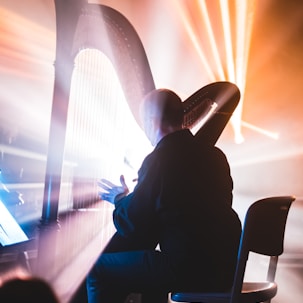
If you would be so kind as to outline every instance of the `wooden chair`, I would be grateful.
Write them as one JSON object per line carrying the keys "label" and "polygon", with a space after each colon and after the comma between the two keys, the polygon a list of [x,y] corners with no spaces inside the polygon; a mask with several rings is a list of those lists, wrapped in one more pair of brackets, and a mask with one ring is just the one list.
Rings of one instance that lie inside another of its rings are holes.
{"label": "wooden chair", "polygon": [[[246,303],[269,302],[277,293],[277,284],[275,281],[275,277],[279,254],[280,256],[283,252],[284,246],[284,237],[286,222],[290,206],[295,199],[293,196],[279,196],[262,199],[257,201],[252,204],[247,211],[244,223],[239,247],[237,265],[232,288],[230,292],[220,293],[187,293],[175,292],[171,293],[171,302],[218,303]],[[254,282],[243,282],[248,257],[250,252],[268,256],[269,258],[267,277],[266,281]]]}

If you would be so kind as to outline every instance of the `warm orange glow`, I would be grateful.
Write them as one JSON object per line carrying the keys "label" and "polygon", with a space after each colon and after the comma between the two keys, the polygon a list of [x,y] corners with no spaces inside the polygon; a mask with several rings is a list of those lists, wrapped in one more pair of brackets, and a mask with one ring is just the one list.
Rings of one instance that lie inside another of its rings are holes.
{"label": "warm orange glow", "polygon": [[201,23],[204,22],[205,24],[212,53],[213,54],[216,65],[216,66],[215,70],[218,71],[219,79],[222,80],[226,80],[226,79],[223,68],[222,61],[220,60],[220,56],[218,51],[218,47],[215,40],[215,36],[212,27],[208,10],[206,4],[207,3],[203,0],[199,0],[199,5],[201,13]]}
{"label": "warm orange glow", "polygon": [[235,82],[238,86],[241,92],[242,96],[238,105],[231,119],[231,123],[233,127],[235,135],[235,143],[242,143],[244,140],[241,130],[241,121],[242,117],[243,101],[245,97],[245,87],[247,66],[249,58],[249,49],[251,37],[252,27],[253,21],[255,0],[252,1],[236,1],[236,25],[237,23],[236,32],[236,52],[235,67],[236,65],[235,74]]}
{"label": "warm orange glow", "polygon": [[[213,26],[219,24],[212,23],[211,16],[214,20],[214,16],[210,14],[210,8],[206,1],[202,0],[195,2],[197,9],[193,16],[187,13],[188,8],[185,3],[179,2],[175,5],[176,10],[190,40],[199,57],[201,62],[210,81],[222,81],[226,80],[237,84],[241,92],[241,100],[231,119],[231,123],[234,131],[234,139],[236,143],[241,143],[245,140],[242,131],[242,113],[245,96],[246,77],[254,15],[255,9],[255,0],[245,1],[235,1],[234,6],[227,0],[220,0],[219,3],[220,12],[219,17],[221,21],[222,37],[215,36]],[[207,39],[201,39],[201,31],[205,31]],[[195,18],[201,20],[198,27],[195,22]],[[219,50],[219,46],[223,46],[223,50]],[[258,128],[251,128],[256,132]],[[227,73],[226,77],[224,73],[225,69]],[[206,50],[209,45],[210,51]],[[220,45],[217,41],[221,41]],[[198,13],[201,16],[197,17]],[[258,132],[264,134],[264,132]]]}
{"label": "warm orange glow", "polygon": [[[19,67],[17,64],[23,64],[27,62],[30,64],[39,64],[44,65],[46,61],[52,62],[54,59],[54,48],[52,48],[50,42],[55,40],[55,33],[52,31],[32,21],[2,7],[0,7],[0,28],[1,36],[0,45],[1,55],[8,59],[1,62],[0,70],[6,68],[7,71],[15,68],[17,73]],[[34,74],[27,73],[28,76],[34,76]],[[46,49],[44,45],[49,45],[50,47]],[[16,66],[11,64],[15,62]],[[19,72],[23,71],[21,68]]]}
{"label": "warm orange glow", "polygon": [[231,82],[235,83],[235,76],[234,63],[233,48],[233,44],[231,34],[230,14],[229,13],[228,0],[220,0],[220,4],[222,20],[223,33],[224,33],[225,48],[227,61],[227,68],[228,76],[227,80]]}
{"label": "warm orange glow", "polygon": [[203,51],[200,44],[197,33],[195,33],[193,26],[190,19],[188,15],[186,15],[186,11],[185,7],[181,5],[181,2],[177,1],[172,3],[176,4],[175,5],[175,8],[177,12],[181,19],[183,26],[185,29],[192,44],[198,55],[207,75],[212,82],[217,80],[216,79],[213,70],[209,64],[208,58],[207,57]]}
{"label": "warm orange glow", "polygon": [[[277,300],[288,302],[290,292],[298,303],[302,297],[300,290],[303,278],[299,275],[302,265],[302,231],[302,157],[303,153],[302,136],[302,98],[303,44],[302,39],[303,1],[270,0],[266,1],[248,0],[137,0],[97,0],[91,1],[111,6],[124,14],[138,32],[146,51],[157,87],[167,87],[176,90],[184,99],[199,88],[214,81],[227,80],[237,83],[242,95],[240,102],[218,144],[228,156],[234,181],[234,208],[240,213],[256,197],[275,194],[295,194],[298,198],[290,217],[285,248],[287,256],[279,270],[281,284]],[[47,155],[32,144],[17,146],[24,138],[47,145],[53,90],[56,34],[54,0],[31,0],[30,3],[14,1],[4,1],[0,6],[0,77],[1,129],[0,138],[1,166],[8,157],[19,159],[8,167],[20,174],[32,174],[31,170],[23,170],[23,165],[32,161],[44,164]],[[119,133],[121,127],[114,118],[116,113],[121,114],[129,113],[115,78],[104,79],[95,74],[88,80],[84,80],[82,67],[87,67],[90,74],[96,72],[84,62],[82,66],[78,65],[85,55],[85,50],[77,59],[74,74],[71,108],[67,132],[66,151],[79,150],[76,156],[92,158],[90,164],[76,173],[86,181],[91,177],[105,176],[111,179],[118,179],[121,172],[125,173],[127,181],[134,179],[142,159],[150,150],[148,143],[133,121],[123,125],[124,138]],[[54,283],[56,289],[64,299],[70,298],[93,262],[106,239],[101,233],[96,235],[95,241],[76,256],[74,265],[70,260],[75,230],[80,238],[85,239],[92,222],[86,214],[95,213],[97,222],[110,222],[112,209],[104,210],[105,204],[90,210],[79,210],[74,218],[70,220],[70,228],[63,245],[59,250],[58,268],[62,269]],[[87,103],[92,96],[99,97],[93,101],[98,102],[100,95],[97,91],[101,79],[103,84],[113,85],[113,90],[117,89],[118,107],[100,109],[108,112],[108,117],[101,118]],[[78,163],[73,157],[64,159],[64,170],[60,208],[71,208],[72,171],[77,168]],[[11,190],[26,191],[42,190],[44,186],[43,179],[26,182],[21,178],[6,185]],[[86,188],[80,194],[91,194],[91,188]],[[17,269],[11,275],[27,275]],[[94,139],[90,136],[90,130],[95,124]],[[94,61],[97,68],[108,63]],[[110,238],[111,221],[105,235]],[[42,215],[39,206],[35,216]],[[0,275],[0,284],[7,277]],[[290,265],[297,269],[290,273]],[[86,51],[90,58],[96,55]],[[109,133],[101,134],[102,129]],[[35,203],[42,203],[38,198]],[[108,213],[108,220],[103,216]]]}
{"label": "warm orange glow", "polygon": [[241,122],[241,123],[243,126],[255,131],[259,133],[269,137],[276,140],[279,139],[279,134],[274,132],[271,132],[261,128],[248,123],[244,121]]}

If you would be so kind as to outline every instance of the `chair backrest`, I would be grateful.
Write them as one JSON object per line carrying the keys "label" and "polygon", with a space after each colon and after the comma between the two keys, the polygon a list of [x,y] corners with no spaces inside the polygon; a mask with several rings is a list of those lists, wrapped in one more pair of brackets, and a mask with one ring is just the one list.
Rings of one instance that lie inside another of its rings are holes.
{"label": "chair backrest", "polygon": [[278,256],[283,253],[284,245],[284,238],[286,222],[290,206],[295,199],[293,196],[278,196],[276,197],[271,197],[259,200],[253,203],[248,209],[245,218],[238,253],[238,261],[233,285],[231,303],[238,302],[242,287],[243,280],[247,263],[249,252],[253,252],[271,257],[270,267],[267,278],[273,283],[275,276],[275,268],[277,264]]}

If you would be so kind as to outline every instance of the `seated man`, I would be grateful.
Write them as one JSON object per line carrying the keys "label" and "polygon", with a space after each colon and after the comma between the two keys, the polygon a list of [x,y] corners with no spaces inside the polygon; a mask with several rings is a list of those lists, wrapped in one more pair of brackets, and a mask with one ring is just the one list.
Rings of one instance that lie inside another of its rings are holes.
{"label": "seated man", "polygon": [[124,302],[129,293],[142,293],[142,302],[165,303],[168,299],[168,293],[172,291],[202,291],[225,290],[231,287],[235,266],[241,227],[240,220],[232,208],[232,196],[233,184],[227,159],[221,150],[216,147],[199,143],[188,129],[182,129],[183,115],[182,100],[173,92],[166,89],[157,89],[147,95],[144,101],[143,120],[146,134],[155,148],[145,159],[138,173],[138,182],[132,193],[128,193],[128,189],[121,175],[121,185],[117,186],[106,180],[100,181],[101,198],[115,204],[113,219],[117,231],[91,270],[87,278],[88,303],[102,302],[107,303]]}

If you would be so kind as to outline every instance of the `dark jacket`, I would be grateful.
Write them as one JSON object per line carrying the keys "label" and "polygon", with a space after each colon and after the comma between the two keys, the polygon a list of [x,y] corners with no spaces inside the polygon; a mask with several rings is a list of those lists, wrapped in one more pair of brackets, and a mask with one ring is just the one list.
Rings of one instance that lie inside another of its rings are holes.
{"label": "dark jacket", "polygon": [[138,182],[133,192],[117,202],[113,216],[115,225],[119,234],[126,238],[133,238],[137,244],[136,248],[147,249],[155,248],[159,244],[161,251],[168,256],[172,266],[179,277],[204,273],[202,274],[208,275],[209,288],[215,283],[219,286],[222,279],[222,288],[230,284],[234,269],[241,229],[240,220],[232,208],[232,196],[233,184],[227,159],[221,150],[214,146],[200,145],[189,130],[182,130],[166,136],[158,143],[153,152],[146,157],[138,173]]}

